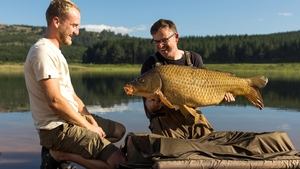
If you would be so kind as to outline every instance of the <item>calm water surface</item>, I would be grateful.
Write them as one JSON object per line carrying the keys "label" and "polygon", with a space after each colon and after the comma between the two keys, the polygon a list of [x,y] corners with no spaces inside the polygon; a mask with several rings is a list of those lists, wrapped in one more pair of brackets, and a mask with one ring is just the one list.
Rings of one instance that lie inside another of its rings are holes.
{"label": "calm water surface", "polygon": [[[291,138],[296,148],[300,150],[300,80],[274,80],[270,79],[268,86],[263,91],[263,95],[266,107],[261,111],[251,105],[243,98],[238,98],[234,104],[223,104],[219,106],[206,107],[201,109],[213,125],[216,130],[234,130],[258,132],[271,131],[286,131]],[[40,149],[39,142],[36,131],[34,128],[29,107],[27,93],[22,75],[0,75],[0,141],[0,169],[26,169],[39,168],[40,160]],[[72,78],[73,84],[77,92],[87,105],[89,110],[94,113],[107,118],[113,119],[122,123],[126,126],[128,132],[149,132],[148,127],[148,122],[144,114],[142,104],[140,98],[125,96],[122,87],[124,83],[132,79],[135,75],[126,76],[116,75],[112,76],[96,75],[77,75]],[[121,140],[118,145],[122,144]]]}

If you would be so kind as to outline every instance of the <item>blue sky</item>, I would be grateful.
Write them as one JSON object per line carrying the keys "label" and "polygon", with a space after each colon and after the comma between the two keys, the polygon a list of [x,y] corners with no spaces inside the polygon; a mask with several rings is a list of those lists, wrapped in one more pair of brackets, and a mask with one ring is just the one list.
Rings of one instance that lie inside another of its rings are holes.
{"label": "blue sky", "polygon": [[[133,36],[150,38],[149,30],[152,24],[157,20],[161,18],[171,19],[176,23],[180,36],[185,36],[194,35],[201,36],[214,35],[263,34],[300,30],[300,0],[72,0],[80,7],[82,16],[81,25],[92,30],[101,30],[105,28],[121,33],[126,33]],[[3,0],[0,6],[0,24],[20,24],[42,26],[46,25],[44,13],[49,4],[50,0]]]}

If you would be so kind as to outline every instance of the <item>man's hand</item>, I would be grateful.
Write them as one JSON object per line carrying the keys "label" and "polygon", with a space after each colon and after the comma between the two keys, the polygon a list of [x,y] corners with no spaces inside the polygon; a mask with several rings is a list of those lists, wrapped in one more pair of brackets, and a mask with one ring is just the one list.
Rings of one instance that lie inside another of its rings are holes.
{"label": "man's hand", "polygon": [[225,93],[224,100],[228,102],[234,102],[235,100],[235,96],[234,98],[233,94],[228,92],[229,93]]}
{"label": "man's hand", "polygon": [[99,134],[100,137],[106,137],[106,135],[102,128],[98,126],[97,122],[95,120],[92,115],[85,115],[86,119],[93,127],[89,127],[88,129],[95,132]]}
{"label": "man's hand", "polygon": [[75,92],[73,95],[73,96],[77,103],[78,103],[78,107],[79,111],[83,116],[84,114],[85,119],[89,124],[86,125],[86,128],[94,132],[95,132],[102,138],[106,137],[106,135],[102,128],[98,126],[97,122],[96,121],[93,117],[89,112],[86,107],[82,101],[76,94]]}
{"label": "man's hand", "polygon": [[91,130],[91,131],[95,132],[102,138],[106,137],[106,135],[102,128],[98,126],[90,125],[87,129]]}
{"label": "man's hand", "polygon": [[149,97],[145,99],[145,105],[148,111],[153,113],[154,112],[158,110],[162,107],[162,104],[159,98],[160,97],[154,96],[153,97]]}
{"label": "man's hand", "polygon": [[89,123],[97,127],[98,127],[98,124],[97,123],[91,114],[87,115],[85,115],[86,118]]}

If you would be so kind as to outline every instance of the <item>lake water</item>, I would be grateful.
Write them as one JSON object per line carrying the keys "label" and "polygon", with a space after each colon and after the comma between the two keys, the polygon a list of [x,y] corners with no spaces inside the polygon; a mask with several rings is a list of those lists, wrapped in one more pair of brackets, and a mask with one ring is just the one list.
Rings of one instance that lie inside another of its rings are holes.
{"label": "lake water", "polygon": [[[286,131],[289,135],[297,149],[300,150],[300,80],[279,80],[271,79],[262,92],[266,107],[262,111],[254,107],[245,99],[238,97],[236,102],[202,108],[201,111],[205,114],[216,130],[221,130],[226,131],[233,130],[257,132],[272,131]],[[0,75],[0,165],[0,169],[26,169],[39,168],[40,160],[40,149],[38,137],[32,121],[24,80],[22,75]],[[129,97],[125,95],[122,89],[124,83],[133,79],[135,75],[124,76],[120,75],[106,75],[84,74],[72,77],[73,84],[77,93],[88,106],[90,111],[103,117],[109,118],[123,123],[126,127],[128,132],[149,132],[148,127],[148,122],[144,114],[141,99],[137,97]],[[122,141],[116,144],[122,144]]]}

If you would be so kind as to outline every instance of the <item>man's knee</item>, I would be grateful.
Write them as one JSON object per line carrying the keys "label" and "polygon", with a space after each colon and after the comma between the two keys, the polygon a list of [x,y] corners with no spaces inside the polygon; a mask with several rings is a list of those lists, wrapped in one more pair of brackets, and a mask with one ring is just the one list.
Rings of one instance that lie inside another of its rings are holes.
{"label": "man's knee", "polygon": [[119,140],[122,139],[125,134],[126,130],[125,126],[123,124],[119,123],[117,126],[116,132],[116,136]]}
{"label": "man's knee", "polygon": [[124,136],[126,132],[126,130],[125,126],[120,123],[116,123],[114,127],[113,134],[112,133],[111,137],[107,138],[110,142],[114,143],[120,141]]}
{"label": "man's knee", "polygon": [[116,151],[110,155],[106,161],[108,165],[112,168],[119,168],[120,163],[124,163],[125,161],[125,155],[119,150]]}

